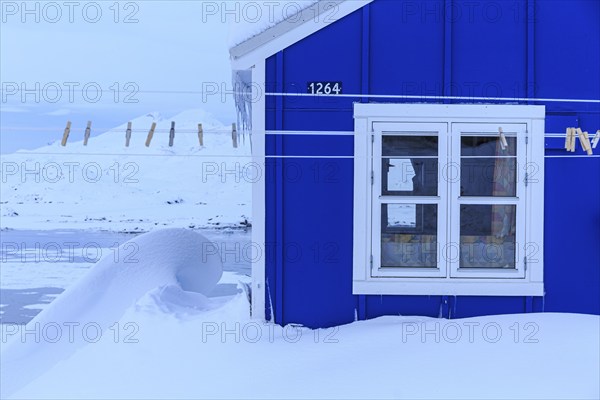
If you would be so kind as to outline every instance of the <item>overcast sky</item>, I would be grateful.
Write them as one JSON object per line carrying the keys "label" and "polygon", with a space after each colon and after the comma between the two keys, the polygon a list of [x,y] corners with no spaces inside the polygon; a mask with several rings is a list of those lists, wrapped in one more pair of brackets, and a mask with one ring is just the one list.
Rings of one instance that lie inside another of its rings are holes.
{"label": "overcast sky", "polygon": [[[85,121],[92,120],[96,128],[111,128],[139,115],[157,111],[169,116],[189,108],[203,108],[225,123],[234,122],[235,114],[232,98],[223,103],[221,96],[203,97],[199,92],[211,81],[231,89],[231,76],[228,53],[228,24],[220,14],[208,15],[202,1],[150,1],[124,2],[104,1],[43,2],[29,1],[25,10],[22,1],[2,1],[2,17],[0,28],[0,70],[2,86],[1,113],[1,153],[9,153],[21,148],[36,148],[60,137],[68,118],[78,127],[85,126]],[[29,93],[18,92],[24,87]],[[211,2],[218,7],[223,2]]]}

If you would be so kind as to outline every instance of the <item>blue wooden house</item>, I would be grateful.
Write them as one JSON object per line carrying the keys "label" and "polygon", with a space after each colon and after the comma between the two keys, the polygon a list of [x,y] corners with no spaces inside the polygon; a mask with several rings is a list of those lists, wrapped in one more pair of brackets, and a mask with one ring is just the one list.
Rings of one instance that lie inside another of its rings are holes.
{"label": "blue wooden house", "polygon": [[253,242],[262,246],[262,255],[253,259],[253,314],[281,324],[297,323],[312,327],[325,327],[386,315],[419,315],[448,318],[527,312],[566,312],[600,314],[600,146],[593,148],[596,132],[600,127],[600,1],[458,1],[353,0],[349,1],[321,1],[231,48],[234,73],[251,90],[251,125],[254,162],[264,165],[264,176],[253,185]]}

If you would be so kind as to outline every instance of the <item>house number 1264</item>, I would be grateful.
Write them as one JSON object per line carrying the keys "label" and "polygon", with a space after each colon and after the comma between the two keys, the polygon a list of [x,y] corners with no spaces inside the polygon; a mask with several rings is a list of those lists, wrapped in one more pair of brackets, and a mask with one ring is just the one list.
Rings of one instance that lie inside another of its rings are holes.
{"label": "house number 1264", "polygon": [[338,95],[342,93],[342,82],[308,82],[308,93],[318,95]]}

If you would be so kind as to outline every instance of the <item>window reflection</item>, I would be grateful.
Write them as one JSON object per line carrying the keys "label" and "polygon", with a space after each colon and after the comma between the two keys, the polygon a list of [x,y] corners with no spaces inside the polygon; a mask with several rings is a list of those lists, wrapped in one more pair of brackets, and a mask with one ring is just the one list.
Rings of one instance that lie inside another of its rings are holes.
{"label": "window reflection", "polygon": [[516,205],[460,205],[460,268],[516,268]]}
{"label": "window reflection", "polygon": [[438,180],[438,138],[426,136],[422,137],[404,136],[384,136],[382,154],[382,195],[407,196],[436,196]]}
{"label": "window reflection", "polygon": [[383,204],[382,210],[381,267],[437,268],[437,205],[409,204]]}

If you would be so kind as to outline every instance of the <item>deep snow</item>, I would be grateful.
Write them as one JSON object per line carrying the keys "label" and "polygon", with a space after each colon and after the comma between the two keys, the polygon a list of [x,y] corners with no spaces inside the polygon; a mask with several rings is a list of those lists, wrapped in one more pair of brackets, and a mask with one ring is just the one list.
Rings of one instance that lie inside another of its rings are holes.
{"label": "deep snow", "polygon": [[[200,234],[190,230],[178,229],[163,229],[138,236],[121,245],[118,252],[104,257],[77,282],[59,296],[44,310],[28,323],[27,327],[64,327],[74,322],[85,321],[102,330],[106,330],[124,314],[125,310],[146,294],[159,288],[158,298],[171,299],[185,307],[205,307],[208,303],[207,296],[222,277],[222,264],[220,255],[214,251],[214,244]],[[10,394],[24,382],[49,367],[86,342],[75,340],[71,343],[59,341],[48,347],[34,339],[23,343],[3,343],[1,362],[2,370],[2,385],[0,393]]]}
{"label": "deep snow", "polygon": [[144,234],[132,240],[139,245],[138,262],[130,265],[112,260],[112,255],[101,261],[26,326],[2,325],[0,362],[2,395],[25,399],[192,398],[442,398],[599,398],[600,316],[569,314],[518,314],[451,320],[402,316],[389,316],[328,329],[312,330],[292,325],[282,327],[250,318],[247,294],[210,298],[204,295],[220,276],[220,261],[202,251],[209,244],[202,236],[188,230],[170,229]]}
{"label": "deep snow", "polygon": [[88,344],[15,394],[14,398],[90,399],[95,398],[181,399],[192,398],[440,398],[475,399],[534,398],[538,399],[599,398],[599,377],[598,316],[559,314],[508,315],[448,321],[428,318],[389,316],[339,327],[315,331],[291,326],[284,328],[249,319],[247,299],[242,294],[223,304],[211,301],[192,308],[187,300],[172,296],[161,296],[156,289],[140,300],[119,321],[120,337],[116,338],[114,331],[107,331],[99,342]]}

